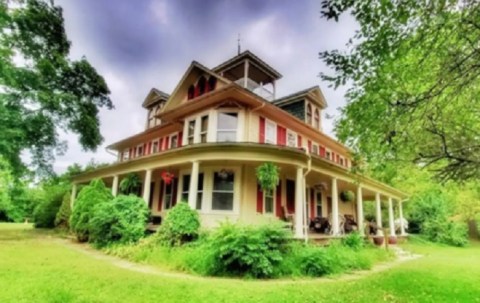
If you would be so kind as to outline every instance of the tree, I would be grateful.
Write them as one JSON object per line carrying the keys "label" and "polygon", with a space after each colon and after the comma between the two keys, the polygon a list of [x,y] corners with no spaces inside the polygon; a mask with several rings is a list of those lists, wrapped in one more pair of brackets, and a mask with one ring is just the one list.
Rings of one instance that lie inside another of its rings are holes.
{"label": "tree", "polygon": [[51,1],[37,0],[0,0],[0,124],[2,128],[0,135],[0,152],[11,165],[14,172],[17,176],[24,172],[25,166],[20,157],[21,152],[28,151],[32,154],[32,165],[40,172],[49,172],[55,152],[60,153],[66,149],[65,143],[59,140],[58,129],[78,134],[82,147],[87,150],[95,150],[103,141],[99,128],[100,121],[98,116],[99,108],[104,107],[112,110],[113,106],[109,96],[110,91],[105,81],[90,64],[85,57],[77,61],[69,59],[70,44],[66,35],[62,10]]}
{"label": "tree", "polygon": [[349,40],[347,51],[325,51],[320,53],[320,58],[335,71],[333,75],[321,74],[322,78],[336,87],[348,84],[352,87],[346,92],[347,105],[335,127],[338,137],[364,156],[369,163],[371,171],[382,171],[386,162],[396,161],[403,162],[412,161],[422,167],[429,167],[441,180],[473,180],[480,177],[480,118],[480,103],[477,99],[480,94],[480,46],[480,2],[472,0],[455,0],[421,1],[415,0],[393,1],[369,0],[363,1],[341,0],[323,0],[322,5],[322,17],[337,20],[342,14],[349,13],[354,16],[361,29]]}

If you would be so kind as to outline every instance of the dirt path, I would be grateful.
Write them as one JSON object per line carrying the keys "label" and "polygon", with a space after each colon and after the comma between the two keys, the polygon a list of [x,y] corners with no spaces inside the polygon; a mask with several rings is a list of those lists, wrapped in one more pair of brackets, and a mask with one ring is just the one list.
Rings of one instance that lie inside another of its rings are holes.
{"label": "dirt path", "polygon": [[[231,280],[234,278],[205,277],[201,276],[197,276],[185,273],[171,272],[158,268],[154,266],[141,264],[125,260],[118,257],[108,255],[91,247],[87,244],[81,244],[68,239],[62,239],[49,237],[53,242],[91,257],[95,259],[104,261],[109,263],[116,267],[145,274],[178,279],[183,279],[203,281],[207,280],[212,281]],[[385,271],[398,266],[406,262],[420,258],[422,255],[414,255],[404,251],[397,246],[394,250],[398,257],[393,261],[386,263],[377,264],[371,270],[357,271],[336,276],[330,277],[315,278],[309,279],[286,279],[260,280],[253,280],[235,279],[242,283],[268,283],[285,284],[308,283],[325,283],[341,281],[352,281],[361,279],[367,276]]]}

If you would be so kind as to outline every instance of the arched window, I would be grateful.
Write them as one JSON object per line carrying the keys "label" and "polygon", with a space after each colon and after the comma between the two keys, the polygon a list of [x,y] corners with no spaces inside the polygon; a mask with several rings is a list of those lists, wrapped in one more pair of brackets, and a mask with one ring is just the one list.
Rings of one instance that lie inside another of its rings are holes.
{"label": "arched window", "polygon": [[214,90],[216,86],[217,80],[215,77],[211,76],[208,81],[208,91],[212,91]]}
{"label": "arched window", "polygon": [[206,90],[206,81],[205,77],[202,76],[198,81],[197,85],[198,89],[198,94],[199,96],[204,94]]}
{"label": "arched window", "polygon": [[311,125],[312,123],[312,109],[310,104],[307,104],[307,110],[306,114],[307,124]]}
{"label": "arched window", "polygon": [[195,94],[195,89],[194,85],[190,85],[190,87],[188,89],[188,95],[187,99],[190,100],[188,99],[193,99]]}
{"label": "arched window", "polygon": [[318,108],[315,109],[314,120],[314,126],[316,129],[320,129],[320,117]]}

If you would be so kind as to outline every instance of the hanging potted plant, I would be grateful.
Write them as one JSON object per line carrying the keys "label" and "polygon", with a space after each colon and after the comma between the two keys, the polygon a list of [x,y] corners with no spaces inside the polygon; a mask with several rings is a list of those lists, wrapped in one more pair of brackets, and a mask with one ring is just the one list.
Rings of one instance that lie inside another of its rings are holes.
{"label": "hanging potted plant", "polygon": [[270,190],[274,190],[279,183],[280,179],[279,174],[279,167],[274,164],[270,162],[268,162],[261,165],[256,168],[256,176],[259,184],[262,191]]}
{"label": "hanging potted plant", "polygon": [[120,191],[124,194],[138,193],[140,189],[141,183],[141,181],[138,175],[134,173],[130,173],[121,181],[119,185]]}
{"label": "hanging potted plant", "polygon": [[345,191],[342,191],[340,194],[340,199],[344,202],[352,202],[354,200],[354,196],[355,197],[353,192],[349,190]]}
{"label": "hanging potted plant", "polygon": [[161,173],[161,177],[162,179],[165,183],[165,184],[169,185],[172,181],[174,177],[174,174],[168,171],[164,171]]}

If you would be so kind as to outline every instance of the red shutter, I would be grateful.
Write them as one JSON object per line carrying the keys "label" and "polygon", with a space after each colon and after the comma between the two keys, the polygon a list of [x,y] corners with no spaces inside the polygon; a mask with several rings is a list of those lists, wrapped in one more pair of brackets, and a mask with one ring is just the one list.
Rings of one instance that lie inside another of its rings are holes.
{"label": "red shutter", "polygon": [[310,190],[311,194],[310,196],[311,200],[310,203],[311,207],[310,212],[310,217],[311,219],[315,218],[316,214],[315,213],[315,209],[314,190],[312,189]]}
{"label": "red shutter", "polygon": [[308,151],[311,152],[312,150],[312,143],[309,139],[308,141]]}
{"label": "red shutter", "polygon": [[162,151],[163,149],[163,145],[164,139],[162,138],[160,138],[158,147],[158,151]]}
{"label": "red shutter", "polygon": [[163,150],[167,150],[168,149],[169,141],[169,136],[166,136],[164,139],[164,146]]}
{"label": "red shutter", "polygon": [[150,155],[151,151],[152,141],[149,141],[147,145],[146,155]]}
{"label": "red shutter", "polygon": [[257,184],[257,202],[256,207],[257,213],[263,213],[263,193],[259,184]]}
{"label": "red shutter", "polygon": [[177,197],[178,182],[178,178],[173,178],[172,183],[172,206],[176,205]]}
{"label": "red shutter", "polygon": [[278,125],[277,126],[277,145],[285,146],[286,144],[286,130],[285,128]]}
{"label": "red shutter", "polygon": [[326,151],[325,147],[321,146],[320,146],[319,150],[320,148],[320,155],[321,157],[325,157]]}
{"label": "red shutter", "polygon": [[299,134],[297,138],[298,142],[298,147],[301,148],[302,146],[302,138]]}
{"label": "red shutter", "polygon": [[266,118],[260,117],[259,126],[259,143],[265,143],[265,119]]}
{"label": "red shutter", "polygon": [[282,218],[282,213],[281,196],[281,181],[280,181],[276,188],[276,198],[275,202],[276,206],[275,205],[276,211],[276,215],[278,218]]}
{"label": "red shutter", "polygon": [[162,179],[160,182],[160,191],[158,203],[158,207],[157,210],[160,211],[162,210],[163,195],[164,189],[164,182]]}
{"label": "red shutter", "polygon": [[179,132],[178,137],[178,147],[181,147],[182,146],[183,132]]}

